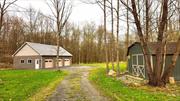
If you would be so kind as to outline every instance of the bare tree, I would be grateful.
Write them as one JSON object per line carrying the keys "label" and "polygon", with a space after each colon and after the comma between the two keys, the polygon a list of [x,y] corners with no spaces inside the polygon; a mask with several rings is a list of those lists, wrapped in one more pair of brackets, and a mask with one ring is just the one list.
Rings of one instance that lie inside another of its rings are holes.
{"label": "bare tree", "polygon": [[146,41],[150,40],[149,39],[149,21],[150,23],[149,15],[149,11],[150,7],[149,2],[151,0],[145,0],[145,5],[146,11],[145,9],[146,15],[146,23],[145,21],[146,25],[145,27]]}
{"label": "bare tree", "polygon": [[104,19],[104,39],[105,47],[105,51],[106,65],[106,71],[108,74],[109,70],[109,66],[108,53],[108,49],[107,40],[107,36],[106,23],[107,22],[106,15],[107,15],[106,12],[106,0],[103,1],[103,5]]}
{"label": "bare tree", "polygon": [[1,1],[0,2],[0,34],[1,36],[2,28],[3,24],[4,16],[7,12],[7,9],[18,0],[3,0]]}
{"label": "bare tree", "polygon": [[120,2],[121,1],[117,0],[117,9],[116,14],[117,12],[117,19],[116,17],[117,21],[117,25],[116,28],[117,26],[116,31],[116,54],[117,52],[116,56],[117,68],[117,75],[121,74],[120,73],[120,69],[119,60],[119,21],[120,13],[119,15],[120,10],[119,12],[120,8]]}
{"label": "bare tree", "polygon": [[64,0],[50,0],[48,4],[48,5],[50,8],[52,12],[54,17],[55,17],[56,26],[57,30],[56,29],[57,39],[57,55],[56,64],[56,68],[58,68],[59,60],[60,43],[60,40],[61,34],[65,25],[67,22],[71,14],[72,10],[72,4],[71,6],[70,1]]}
{"label": "bare tree", "polygon": [[[129,11],[127,7],[126,8],[126,20],[127,26],[126,24],[127,28],[125,36],[125,49],[126,47],[125,52],[127,52],[129,45],[129,28],[130,30],[129,26],[130,28],[129,23]],[[126,55],[128,54],[124,54],[124,59],[127,60],[127,56]],[[129,0],[126,0],[127,5],[129,5]]]}
{"label": "bare tree", "polygon": [[26,24],[27,30],[29,32],[26,32],[30,34],[27,34],[33,37],[27,37],[27,41],[37,41],[38,40],[37,37],[37,26],[38,28],[37,22],[39,19],[39,15],[40,13],[30,6],[27,10],[26,9],[25,15],[27,19],[27,26]]}
{"label": "bare tree", "polygon": [[115,41],[114,34],[114,9],[113,0],[109,0],[111,1],[107,0],[108,3],[110,3],[110,7],[108,8],[110,8],[111,16],[111,29],[110,42],[110,49],[109,49],[111,53],[109,54],[111,54],[110,59],[111,57],[112,68],[114,71],[114,54],[115,50],[114,52],[115,48],[114,45],[115,47],[114,42]]}
{"label": "bare tree", "polygon": [[[121,0],[122,4],[124,4],[129,10],[132,14],[134,18],[135,23],[137,31],[137,33],[139,37],[143,51],[144,56],[146,63],[145,65],[146,69],[149,79],[149,84],[153,86],[165,86],[166,82],[164,82],[161,76],[162,67],[163,61],[163,55],[162,55],[164,51],[165,43],[165,30],[167,25],[168,17],[168,8],[169,0],[162,0],[161,5],[161,11],[159,15],[158,24],[157,42],[156,57],[156,64],[154,68],[152,70],[152,65],[151,65],[149,49],[147,40],[146,39],[146,34],[143,33],[143,29],[141,25],[141,20],[139,15],[140,15],[139,9],[137,9],[137,5],[139,6],[138,2],[134,1],[136,0],[131,0],[131,7],[128,5],[122,0]],[[149,22],[148,17],[149,17],[148,13],[149,9],[150,9],[148,5],[149,5],[147,1],[146,2],[146,21],[146,27],[149,26]],[[146,33],[148,33],[148,30],[150,29],[146,29]]]}

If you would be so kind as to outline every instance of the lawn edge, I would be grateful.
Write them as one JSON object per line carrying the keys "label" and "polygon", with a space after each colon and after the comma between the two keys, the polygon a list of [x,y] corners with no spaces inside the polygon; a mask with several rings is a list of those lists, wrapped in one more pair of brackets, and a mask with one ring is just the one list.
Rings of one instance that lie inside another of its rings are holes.
{"label": "lawn edge", "polygon": [[[100,68],[102,68],[97,66],[97,68],[95,68],[89,71],[89,74],[88,79],[93,86],[99,91],[102,96],[104,96],[108,97],[110,101],[115,101],[113,100],[117,101],[121,101],[123,99],[121,99],[114,94],[109,92],[109,93],[105,91],[105,90],[100,87],[101,86],[97,84],[97,83],[90,79],[91,76],[93,72]],[[95,67],[95,66],[94,65],[94,67]]]}
{"label": "lawn edge", "polygon": [[26,100],[28,101],[43,101],[54,92],[54,91],[57,87],[59,83],[60,84],[63,79],[64,81],[64,78],[70,73],[67,71],[62,71],[66,73],[65,74],[63,77],[60,77],[46,86],[47,87],[43,87],[33,95]]}

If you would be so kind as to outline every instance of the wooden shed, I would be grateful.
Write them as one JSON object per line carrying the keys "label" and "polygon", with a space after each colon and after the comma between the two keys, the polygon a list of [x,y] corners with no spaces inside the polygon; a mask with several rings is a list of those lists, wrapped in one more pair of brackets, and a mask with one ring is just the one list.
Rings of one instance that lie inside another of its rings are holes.
{"label": "wooden shed", "polygon": [[[51,68],[55,68],[56,66],[57,48],[57,46],[51,45],[41,44],[37,43],[25,42],[13,55],[13,64],[15,68],[22,69],[36,69]],[[69,66],[71,65],[72,61],[72,54],[65,50],[64,48],[60,47],[59,54],[59,60],[58,67]]]}
{"label": "wooden shed", "polygon": [[[128,56],[128,72],[133,75],[139,77],[147,79],[148,78],[145,68],[145,64],[144,57],[141,45],[139,42],[137,42],[133,43],[133,44],[129,46],[127,54]],[[172,57],[175,51],[176,51],[176,47],[177,43],[175,42],[169,42],[171,43],[167,43],[166,47],[165,64],[163,64],[163,69],[164,67],[163,71],[168,67],[171,62]],[[151,42],[149,43],[148,44],[149,48],[149,52],[151,55],[151,62],[153,67],[155,67],[156,61],[156,55],[155,57],[157,46],[156,42]],[[180,54],[177,60],[175,68],[172,75],[175,79],[177,81],[179,81],[180,79]]]}

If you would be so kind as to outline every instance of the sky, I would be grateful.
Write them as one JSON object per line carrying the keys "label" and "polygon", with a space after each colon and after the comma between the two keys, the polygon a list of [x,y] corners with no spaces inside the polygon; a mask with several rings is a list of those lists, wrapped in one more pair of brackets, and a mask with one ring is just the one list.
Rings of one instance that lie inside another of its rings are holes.
{"label": "sky", "polygon": [[[97,26],[99,25],[103,25],[103,12],[102,10],[98,5],[94,4],[87,4],[80,2],[83,0],[72,0],[73,2],[73,10],[69,20],[70,22],[80,26],[86,24],[88,21],[88,23],[92,23],[92,22],[96,24]],[[48,15],[53,13],[51,11],[47,4],[46,0],[19,0],[15,3],[19,6],[23,8],[24,8],[28,9],[30,6],[36,9],[36,10],[40,10],[41,11],[45,14],[47,14]],[[120,34],[124,34],[125,30],[126,29],[121,26],[124,26],[124,23],[120,23]],[[109,27],[106,29],[111,30],[111,25],[109,20],[107,27]]]}
{"label": "sky", "polygon": [[[83,3],[79,0],[73,0],[73,10],[69,20],[70,22],[80,25],[84,24],[88,22],[90,23],[93,22],[97,25],[99,25],[103,23],[103,13],[99,7],[98,5],[94,4],[87,4]],[[36,9],[37,10],[39,10],[46,14],[52,14],[49,7],[48,6],[46,2],[46,0],[20,0],[16,2],[17,5],[21,7],[26,8],[30,7],[30,6]]]}

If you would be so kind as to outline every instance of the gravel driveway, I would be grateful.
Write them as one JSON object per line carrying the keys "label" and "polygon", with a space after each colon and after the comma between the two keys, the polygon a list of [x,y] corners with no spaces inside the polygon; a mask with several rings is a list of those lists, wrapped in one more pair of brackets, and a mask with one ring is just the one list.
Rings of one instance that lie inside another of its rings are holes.
{"label": "gravel driveway", "polygon": [[89,83],[88,76],[89,72],[88,71],[94,67],[81,66],[77,66],[79,67],[72,67],[62,68],[71,72],[70,73],[66,78],[65,76],[65,78],[59,85],[52,95],[46,100],[49,101],[109,101],[108,98],[105,97],[100,94],[93,86],[90,82]]}

